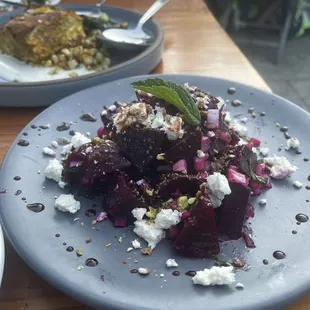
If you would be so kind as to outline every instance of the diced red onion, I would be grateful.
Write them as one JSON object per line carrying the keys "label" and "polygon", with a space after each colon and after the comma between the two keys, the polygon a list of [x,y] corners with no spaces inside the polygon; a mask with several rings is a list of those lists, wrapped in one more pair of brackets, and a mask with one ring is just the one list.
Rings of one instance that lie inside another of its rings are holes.
{"label": "diced red onion", "polygon": [[246,148],[247,146],[251,151],[253,147],[253,146],[254,145],[250,142],[251,143],[246,144]]}
{"label": "diced red onion", "polygon": [[219,131],[218,134],[218,138],[223,141],[223,142],[228,143],[231,141],[231,138],[228,132],[223,131]]}
{"label": "diced red onion", "polygon": [[176,172],[180,172],[186,174],[187,174],[187,163],[185,159],[182,159],[178,161],[173,165],[173,171]]}
{"label": "diced red onion", "polygon": [[205,167],[205,163],[206,159],[204,158],[194,157],[194,169],[196,173],[201,172],[203,171]]}
{"label": "diced red onion", "polygon": [[70,162],[69,166],[70,168],[77,167],[83,163],[80,161],[74,161],[74,160]]}
{"label": "diced red onion", "polygon": [[208,173],[204,171],[205,172],[200,173],[199,178],[205,180],[207,179],[208,175]]}
{"label": "diced red onion", "polygon": [[248,183],[248,181],[245,175],[242,174],[229,167],[227,174],[228,181],[234,183],[242,184],[243,185],[247,185]]}
{"label": "diced red onion", "polygon": [[230,164],[229,169],[235,170],[233,171],[238,171],[238,167],[233,165],[231,165]]}
{"label": "diced red onion", "polygon": [[261,183],[254,181],[253,181],[249,183],[249,186],[252,192],[251,191],[251,196],[257,196],[261,194],[263,185]]}
{"label": "diced red onion", "polygon": [[265,164],[263,163],[259,164],[256,166],[256,173],[258,176],[262,176],[264,172],[265,168]]}
{"label": "diced red onion", "polygon": [[182,221],[187,220],[190,216],[190,212],[188,211],[186,211],[181,214],[181,219]]}
{"label": "diced red onion", "polygon": [[210,149],[210,137],[202,136],[201,141],[201,150],[205,153],[207,153]]}
{"label": "diced red onion", "polygon": [[107,134],[107,128],[103,127],[100,127],[97,131],[97,136],[101,138],[105,135]]}
{"label": "diced red onion", "polygon": [[219,128],[220,114],[221,113],[220,110],[216,109],[210,109],[208,110],[207,119],[207,129],[214,130]]}
{"label": "diced red onion", "polygon": [[107,213],[105,212],[101,212],[97,215],[96,220],[97,222],[101,222],[105,219],[107,218]]}
{"label": "diced red onion", "polygon": [[255,138],[250,138],[250,143],[254,145],[252,146],[259,147],[261,143],[261,141]]}

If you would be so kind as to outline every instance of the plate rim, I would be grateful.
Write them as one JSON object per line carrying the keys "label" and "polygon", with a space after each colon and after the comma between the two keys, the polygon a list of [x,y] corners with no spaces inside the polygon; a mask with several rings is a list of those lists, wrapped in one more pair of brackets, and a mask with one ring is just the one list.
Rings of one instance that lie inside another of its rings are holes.
{"label": "plate rim", "polygon": [[2,227],[0,224],[0,286],[1,288],[1,284],[3,275],[5,259],[5,252],[4,237],[2,229]]}
{"label": "plate rim", "polygon": [[[10,230],[3,224],[3,216],[0,207],[0,222],[3,226],[3,229],[16,252],[17,252],[28,266],[43,279],[56,288],[60,290],[65,294],[85,304],[95,307],[104,307],[104,309],[119,310],[128,310],[128,306],[119,300],[117,304],[108,298],[102,299],[104,303],[95,304],[95,300],[86,294],[77,294],[77,290],[68,285],[56,277],[48,277],[52,274],[45,273],[43,269],[39,268],[33,264],[30,258],[22,255],[24,249],[20,250],[21,247],[16,247],[16,244],[12,242],[12,239],[17,239],[14,236],[14,231],[9,232]],[[24,128],[37,120],[44,113],[48,113],[50,109],[61,106],[62,102],[73,96],[79,95],[79,93],[104,86],[107,87],[111,83],[118,83],[133,79],[146,79],[152,77],[156,77],[168,79],[178,76],[185,79],[189,77],[193,77],[201,79],[217,81],[220,82],[231,83],[231,85],[236,87],[241,86],[245,87],[249,90],[255,90],[256,92],[280,99],[282,101],[310,117],[310,113],[288,100],[282,97],[267,91],[245,84],[227,79],[212,77],[204,75],[186,74],[155,74],[151,75],[143,75],[124,78],[104,83],[91,87],[85,89],[72,94],[61,99],[41,112],[27,124]],[[270,300],[256,301],[251,308],[252,310],[269,309],[279,309],[277,307],[283,307],[288,305],[302,297],[308,293],[310,289],[310,278],[303,282],[288,294],[275,297]],[[15,143],[18,139],[19,133],[10,146],[3,160],[2,165],[5,164],[9,157]],[[0,171],[0,179],[1,175],[2,168]]]}
{"label": "plate rim", "polygon": [[[128,60],[101,72],[95,72],[80,76],[71,78],[65,78],[48,81],[32,82],[18,82],[18,83],[9,81],[7,82],[0,82],[0,92],[2,88],[23,88],[42,87],[60,85],[70,84],[76,82],[90,79],[95,78],[115,72],[122,70],[127,67],[135,63],[140,61],[145,58],[154,51],[157,47],[161,45],[164,40],[164,31],[160,24],[156,20],[152,19],[148,21],[154,25],[158,34],[155,39],[151,46],[147,47],[146,49],[136,56]],[[88,4],[63,4],[58,6],[65,9],[78,10],[79,7],[81,11],[83,10],[94,8],[94,5]],[[138,11],[116,6],[106,5],[102,8],[114,9],[132,13],[142,16],[142,13]],[[15,16],[14,12],[22,11],[20,10],[16,10],[12,12],[6,12],[1,16]]]}

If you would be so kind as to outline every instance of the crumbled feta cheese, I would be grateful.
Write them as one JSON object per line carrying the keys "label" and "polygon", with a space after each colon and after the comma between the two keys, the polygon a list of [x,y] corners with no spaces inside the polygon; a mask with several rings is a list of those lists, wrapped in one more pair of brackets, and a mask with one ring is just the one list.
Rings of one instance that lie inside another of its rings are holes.
{"label": "crumbled feta cheese", "polygon": [[82,134],[78,132],[75,132],[75,134],[72,138],[70,143],[67,145],[63,146],[63,149],[61,153],[62,155],[66,155],[67,153],[71,151],[72,148],[77,148],[87,143],[91,142],[91,139],[88,138]]}
{"label": "crumbled feta cheese", "polygon": [[56,156],[56,152],[50,148],[49,147],[45,147],[42,149],[42,153],[46,155],[55,157]]}
{"label": "crumbled feta cheese", "polygon": [[273,155],[275,156],[271,157],[264,158],[264,162],[268,165],[271,166],[270,172],[270,176],[277,179],[282,179],[287,176],[289,176],[293,173],[297,171],[298,168],[290,163],[285,157],[281,157]]}
{"label": "crumbled feta cheese", "polygon": [[203,158],[207,155],[201,150],[198,150],[197,153],[197,157],[202,158]]}
{"label": "crumbled feta cheese", "polygon": [[138,180],[136,183],[139,187],[140,186],[146,181],[143,179]]}
{"label": "crumbled feta cheese", "polygon": [[218,285],[229,285],[235,282],[235,275],[233,272],[233,268],[232,266],[226,267],[217,267],[215,266],[210,269],[205,269],[201,271],[198,271],[194,277],[192,279],[193,283],[196,284],[206,286],[213,285],[211,286]]}
{"label": "crumbled feta cheese", "polygon": [[263,156],[267,156],[270,150],[268,149],[270,148],[265,147],[261,147],[259,150],[260,154]]}
{"label": "crumbled feta cheese", "polygon": [[230,122],[230,128],[236,132],[236,133],[242,137],[245,137],[247,134],[247,128],[245,126],[241,125],[237,122],[233,121],[235,122]]}
{"label": "crumbled feta cheese", "polygon": [[103,116],[107,115],[107,110],[103,110],[101,113],[101,116]]}
{"label": "crumbled feta cheese", "polygon": [[56,141],[52,141],[51,144],[52,147],[57,148],[58,146],[58,142]]}
{"label": "crumbled feta cheese", "polygon": [[114,105],[110,105],[108,108],[108,110],[111,112],[113,112],[118,108]]}
{"label": "crumbled feta cheese", "polygon": [[244,285],[241,283],[237,283],[235,286],[235,288],[240,289],[244,289]]}
{"label": "crumbled feta cheese", "polygon": [[230,123],[232,120],[231,114],[228,112],[225,113],[224,121],[228,123]]}
{"label": "crumbled feta cheese", "polygon": [[150,272],[151,271],[147,268],[143,268],[141,266],[138,270],[139,273],[145,275],[149,274]]}
{"label": "crumbled feta cheese", "polygon": [[60,181],[59,180],[58,185],[59,187],[63,189],[64,189],[67,184],[66,182]]}
{"label": "crumbled feta cheese", "polygon": [[259,202],[259,203],[261,206],[265,206],[267,204],[267,200],[265,199],[261,199]]}
{"label": "crumbled feta cheese", "polygon": [[162,209],[157,215],[155,219],[155,226],[156,228],[165,229],[169,229],[170,227],[175,225],[179,223],[180,221],[180,214],[177,210],[167,209]]}
{"label": "crumbled feta cheese", "polygon": [[211,138],[215,136],[215,133],[212,131],[208,131],[208,133],[207,133],[210,138]]}
{"label": "crumbled feta cheese", "polygon": [[300,147],[300,143],[298,139],[294,137],[291,138],[287,140],[287,146],[289,150],[291,148],[296,149]]}
{"label": "crumbled feta cheese", "polygon": [[177,267],[178,267],[178,265],[176,261],[174,260],[176,259],[169,259],[166,261],[166,265],[168,268]]}
{"label": "crumbled feta cheese", "polygon": [[56,208],[61,211],[64,212],[76,213],[80,208],[80,202],[74,199],[74,196],[70,194],[61,194],[55,201],[55,208]]}
{"label": "crumbled feta cheese", "polygon": [[163,278],[164,276],[164,274],[160,274],[160,278]]}
{"label": "crumbled feta cheese", "polygon": [[295,186],[297,188],[301,188],[303,185],[304,184],[298,181],[294,181],[296,182],[293,182],[293,186]]}
{"label": "crumbled feta cheese", "polygon": [[45,168],[44,173],[45,177],[48,179],[55,180],[53,181],[60,182],[61,180],[63,168],[63,167],[59,160],[56,159],[50,160],[48,166]]}
{"label": "crumbled feta cheese", "polygon": [[177,116],[172,116],[166,113],[166,109],[157,106],[153,108],[148,104],[143,103],[139,103],[131,104],[126,107],[122,108],[122,110],[114,116],[113,121],[116,128],[118,132],[119,132],[127,128],[134,123],[139,123],[150,127],[155,129],[159,129],[165,132],[169,140],[175,140],[183,137],[184,131],[182,127],[184,123],[181,117]]}
{"label": "crumbled feta cheese", "polygon": [[248,143],[248,142],[242,139],[241,138],[238,142],[238,146],[247,145]]}
{"label": "crumbled feta cheese", "polygon": [[207,177],[207,182],[211,192],[210,198],[213,206],[215,208],[220,206],[222,201],[223,200],[225,195],[227,195],[231,194],[231,189],[230,189],[228,181],[226,177],[220,173],[216,172],[213,173],[213,174]]}
{"label": "crumbled feta cheese", "polygon": [[140,221],[142,220],[144,216],[147,211],[147,209],[143,208],[136,208],[132,210],[132,214],[136,219]]}
{"label": "crumbled feta cheese", "polygon": [[246,123],[248,119],[249,118],[245,117],[239,120],[243,123]]}
{"label": "crumbled feta cheese", "polygon": [[220,110],[225,104],[225,100],[224,102],[223,98],[219,97],[216,98],[220,101],[217,103],[217,108]]}
{"label": "crumbled feta cheese", "polygon": [[141,221],[138,220],[134,222],[135,227],[133,231],[140,237],[144,239],[148,244],[148,246],[154,249],[157,244],[158,243],[165,237],[165,233],[163,229],[157,228],[154,223],[149,222],[145,220],[141,220]]}
{"label": "crumbled feta cheese", "polygon": [[260,154],[259,150],[257,148],[253,147],[252,148],[252,152],[258,155]]}
{"label": "crumbled feta cheese", "polygon": [[142,247],[141,246],[140,242],[136,239],[131,242],[134,249],[138,249]]}

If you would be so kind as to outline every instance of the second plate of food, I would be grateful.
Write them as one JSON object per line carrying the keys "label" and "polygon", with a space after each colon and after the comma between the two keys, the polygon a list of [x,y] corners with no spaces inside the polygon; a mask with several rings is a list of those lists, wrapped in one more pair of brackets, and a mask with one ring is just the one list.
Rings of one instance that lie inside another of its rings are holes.
{"label": "second plate of food", "polygon": [[180,75],[164,75],[145,82],[150,76],[133,77],[108,83],[79,92],[60,101],[46,110],[23,129],[14,142],[3,163],[0,175],[0,214],[4,230],[17,251],[36,272],[52,284],[82,302],[99,309],[146,310],[189,309],[240,310],[277,309],[291,302],[308,290],[310,285],[309,258],[309,146],[310,140],[307,128],[310,120],[309,114],[284,99],[238,83],[208,77]]}
{"label": "second plate of food", "polygon": [[[27,106],[47,106],[72,93],[87,87],[128,76],[149,73],[160,61],[163,48],[163,31],[157,23],[150,21],[145,24],[144,29],[154,37],[154,42],[150,47],[133,50],[124,50],[116,48],[110,48],[97,42],[95,33],[111,27],[134,28],[142,14],[121,8],[105,6],[101,15],[96,14],[96,5],[65,5],[60,9],[46,8],[39,8],[25,12],[18,10],[1,15],[0,22],[3,26],[0,29],[0,38],[2,37],[0,47],[0,95],[0,106]],[[62,47],[61,49],[55,48],[55,44]]]}

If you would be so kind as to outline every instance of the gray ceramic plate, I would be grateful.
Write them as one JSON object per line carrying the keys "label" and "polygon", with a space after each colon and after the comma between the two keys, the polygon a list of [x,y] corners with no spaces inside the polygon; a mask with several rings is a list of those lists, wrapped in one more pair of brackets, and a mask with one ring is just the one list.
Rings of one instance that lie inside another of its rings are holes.
{"label": "gray ceramic plate", "polygon": [[[244,284],[245,290],[237,290],[233,287],[198,287],[193,285],[190,277],[183,275],[188,270],[198,270],[212,266],[213,260],[191,259],[179,256],[173,251],[170,241],[164,240],[156,248],[152,256],[142,257],[138,250],[126,254],[131,240],[135,239],[132,229],[114,229],[108,221],[99,224],[100,230],[92,229],[92,219],[84,215],[85,210],[97,204],[97,210],[101,210],[101,202],[82,199],[82,208],[77,215],[65,214],[54,210],[54,197],[63,192],[53,181],[46,181],[38,171],[43,171],[49,160],[41,154],[41,148],[61,135],[69,136],[68,132],[59,133],[55,129],[61,121],[76,122],[72,129],[93,135],[101,124],[99,120],[95,123],[83,122],[78,117],[84,112],[90,112],[98,116],[104,105],[109,105],[116,100],[129,101],[135,98],[129,83],[147,76],[125,79],[94,87],[65,98],[43,112],[24,129],[14,142],[5,159],[1,170],[0,187],[8,190],[7,194],[0,194],[0,210],[3,226],[11,242],[30,267],[56,287],[84,303],[99,309],[145,310],[196,309],[231,310],[278,309],[304,294],[310,287],[310,261],[309,222],[297,226],[295,216],[299,212],[309,213],[310,192],[304,189],[296,190],[291,183],[296,179],[307,185],[307,178],[310,171],[310,163],[302,160],[309,155],[310,137],[308,131],[310,115],[284,99],[247,86],[223,80],[198,76],[168,75],[162,78],[182,84],[186,82],[229,100],[238,99],[243,102],[243,106],[235,108],[228,104],[232,114],[238,117],[244,115],[249,117],[247,125],[250,135],[267,142],[272,153],[283,155],[300,168],[293,177],[285,181],[274,182],[274,188],[260,196],[267,199],[267,206],[260,207],[254,198],[256,214],[252,222],[257,249],[247,249],[241,240],[222,244],[224,259],[242,258],[252,267],[249,271],[239,270],[236,274],[236,281]],[[287,142],[275,122],[289,127],[289,133],[300,138],[302,155],[277,149]],[[34,213],[28,210],[22,197],[26,198],[28,203],[41,202],[47,207],[42,213]],[[175,258],[179,264],[178,270],[181,274],[178,278],[172,275],[172,270],[165,267],[167,258]],[[153,271],[147,278],[128,272],[138,267],[148,267]],[[91,268],[84,265],[86,258],[95,258],[100,262],[97,267]],[[83,256],[78,258],[75,253],[66,251],[67,245],[84,250]],[[273,259],[274,250],[283,250],[288,256],[282,260]],[[34,125],[51,125],[50,129],[39,131],[30,127]],[[17,146],[18,139],[26,139],[30,142],[28,147]],[[258,116],[252,119],[247,112],[249,107],[254,107]],[[235,95],[227,95],[227,89],[234,85],[237,91]],[[84,243],[87,237],[94,238],[90,244]],[[17,175],[22,177],[20,181],[12,180]],[[17,190],[23,191],[19,196],[14,195]],[[123,236],[123,243],[118,242],[119,236]],[[84,270],[78,271],[77,266],[84,266]],[[262,111],[266,112],[266,117],[259,116]],[[268,265],[263,264],[264,259],[269,261]],[[81,220],[73,221],[77,216]],[[156,276],[162,273],[164,278]],[[291,234],[294,229],[298,234]],[[61,234],[58,239],[54,234]]]}
{"label": "gray ceramic plate", "polygon": [[[163,39],[164,37],[162,28],[155,21],[149,21],[144,25],[146,31],[153,34],[155,38],[154,43],[146,49],[134,51],[128,51],[120,50],[111,52],[112,67],[100,73],[93,73],[75,78],[60,79],[53,81],[22,83],[15,83],[4,81],[1,77],[0,72],[0,106],[13,107],[37,107],[48,106],[61,99],[71,94],[91,86],[100,84],[114,80],[135,75],[146,74],[152,71],[160,61],[163,50]],[[121,8],[116,7],[104,6],[103,10],[112,18],[119,22],[128,22],[129,28],[133,28],[137,23],[142,14]],[[95,11],[95,5],[62,5],[62,7],[82,13],[86,14]],[[20,9],[12,12],[0,15],[0,24],[5,22],[11,17],[21,12]]]}

